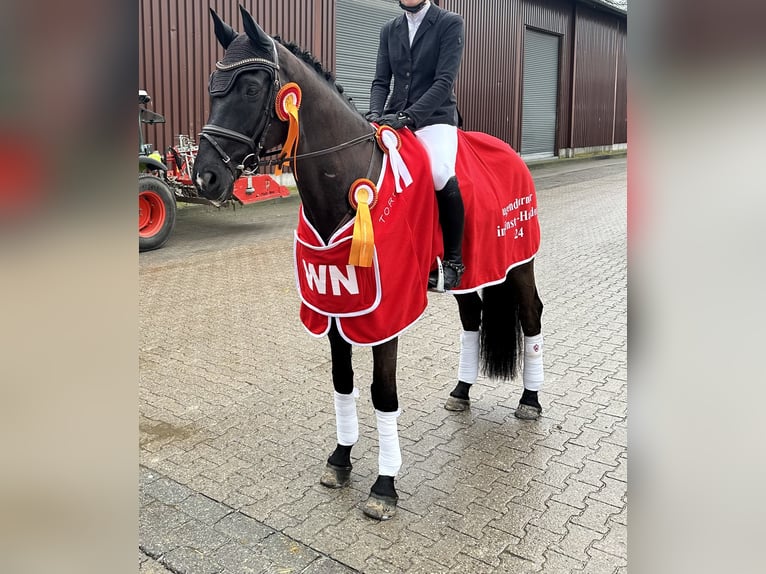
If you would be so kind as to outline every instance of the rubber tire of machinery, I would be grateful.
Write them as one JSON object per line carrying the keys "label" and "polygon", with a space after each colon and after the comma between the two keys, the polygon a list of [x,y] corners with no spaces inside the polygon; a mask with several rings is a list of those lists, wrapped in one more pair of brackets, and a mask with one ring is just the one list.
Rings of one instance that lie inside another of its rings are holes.
{"label": "rubber tire of machinery", "polygon": [[[159,177],[148,174],[141,174],[139,180],[139,251],[143,252],[160,248],[166,243],[170,236],[174,227],[177,209],[174,194],[166,183]],[[144,226],[144,232],[141,231],[141,209],[142,205],[151,209],[150,221]],[[155,222],[153,218],[159,218]]]}

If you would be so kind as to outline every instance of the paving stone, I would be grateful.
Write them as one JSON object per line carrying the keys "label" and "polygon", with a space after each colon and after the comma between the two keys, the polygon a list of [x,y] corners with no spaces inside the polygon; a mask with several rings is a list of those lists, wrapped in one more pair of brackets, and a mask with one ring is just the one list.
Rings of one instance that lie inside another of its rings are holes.
{"label": "paving stone", "polygon": [[147,557],[147,559],[141,562],[139,566],[139,574],[174,574],[166,568],[159,562],[153,559]]}
{"label": "paving stone", "polygon": [[173,505],[181,502],[194,493],[187,487],[178,483],[175,481],[165,477],[162,477],[150,482],[142,485],[142,490],[145,494],[154,498],[159,501],[169,505]]}
{"label": "paving stone", "polygon": [[589,548],[587,552],[589,559],[583,570],[583,574],[614,574],[621,571],[621,566],[627,563],[624,557],[618,557],[601,551],[595,548]]}
{"label": "paving stone", "polygon": [[594,548],[601,550],[614,556],[622,557],[627,555],[627,527],[621,524],[612,522],[607,533],[602,540],[593,544]]}
{"label": "paving stone", "polygon": [[572,519],[573,523],[601,533],[606,533],[609,529],[606,522],[611,518],[615,516],[620,512],[620,508],[602,502],[588,497],[585,501],[585,510],[578,516]]}
{"label": "paving stone", "polygon": [[353,574],[355,571],[333,560],[326,557],[320,557],[312,562],[306,569],[301,572],[301,574]]}
{"label": "paving stone", "polygon": [[597,486],[571,479],[566,479],[566,488],[560,493],[552,496],[552,500],[581,509],[586,509],[586,498],[591,494],[599,490]]}
{"label": "paving stone", "polygon": [[232,508],[199,494],[194,494],[177,504],[177,508],[193,518],[207,524],[212,525],[228,514],[234,512]]}
{"label": "paving stone", "polygon": [[529,522],[533,525],[543,527],[557,534],[566,535],[568,532],[567,525],[573,517],[577,517],[583,510],[552,500],[546,501],[546,509],[538,518],[534,518]]}
{"label": "paving stone", "polygon": [[510,544],[504,552],[536,563],[544,561],[543,553],[560,541],[563,537],[548,530],[531,525],[527,525],[519,543],[515,544]]}
{"label": "paving stone", "polygon": [[180,547],[169,552],[163,556],[163,562],[172,571],[187,574],[219,574],[223,569],[222,565],[206,556],[196,548]]}
{"label": "paving stone", "polygon": [[567,532],[563,539],[552,548],[557,552],[575,559],[583,563],[587,562],[588,558],[586,551],[594,542],[602,539],[603,535],[602,533],[572,523],[566,525]]}
{"label": "paving stone", "polygon": [[233,512],[220,519],[215,525],[215,530],[228,536],[240,544],[247,546],[252,546],[260,543],[275,531],[250,517],[237,512]]}
{"label": "paving stone", "polygon": [[604,476],[603,478],[604,488],[602,488],[590,496],[592,499],[606,503],[617,507],[621,507],[625,504],[623,500],[625,498],[627,491],[627,483]]}
{"label": "paving stone", "polygon": [[580,569],[584,566],[584,562],[575,559],[569,556],[559,553],[554,550],[545,551],[545,562],[541,571],[542,573],[559,574],[570,573]]}

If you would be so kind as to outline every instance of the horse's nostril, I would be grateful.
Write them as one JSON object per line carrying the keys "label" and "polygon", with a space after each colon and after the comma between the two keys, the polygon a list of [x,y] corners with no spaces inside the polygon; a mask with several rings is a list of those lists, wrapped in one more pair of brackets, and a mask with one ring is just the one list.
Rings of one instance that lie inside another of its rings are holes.
{"label": "horse's nostril", "polygon": [[215,173],[210,171],[207,171],[202,174],[202,178],[204,183],[206,187],[211,187],[215,184],[217,179]]}

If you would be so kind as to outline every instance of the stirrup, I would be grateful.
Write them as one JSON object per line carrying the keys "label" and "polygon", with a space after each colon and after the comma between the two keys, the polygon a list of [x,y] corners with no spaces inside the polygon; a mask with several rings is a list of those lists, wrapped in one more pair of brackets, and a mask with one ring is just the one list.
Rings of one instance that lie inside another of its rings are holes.
{"label": "stirrup", "polygon": [[444,268],[447,267],[451,269],[455,272],[456,276],[455,284],[449,287],[450,290],[454,289],[459,286],[463,274],[465,270],[465,266],[461,263],[455,263],[449,260],[442,261],[439,257],[436,257],[437,267],[429,276],[428,288],[431,291],[442,293],[446,291],[445,286]]}
{"label": "stirrup", "polygon": [[444,276],[442,260],[437,255],[436,260],[437,268],[429,274],[428,285],[428,290],[436,292],[443,293],[444,291]]}

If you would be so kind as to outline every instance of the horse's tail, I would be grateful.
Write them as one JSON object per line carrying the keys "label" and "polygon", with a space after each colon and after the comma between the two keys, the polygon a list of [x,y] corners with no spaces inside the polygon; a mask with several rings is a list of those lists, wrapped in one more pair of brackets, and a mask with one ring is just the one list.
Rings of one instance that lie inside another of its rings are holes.
{"label": "horse's tail", "polygon": [[523,343],[523,333],[519,317],[519,295],[510,280],[507,276],[504,282],[483,289],[482,299],[481,346],[482,371],[485,376],[496,379],[506,380],[515,378],[519,373]]}

